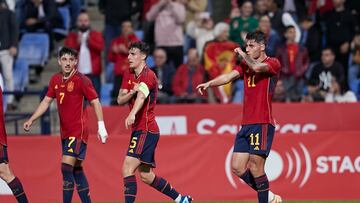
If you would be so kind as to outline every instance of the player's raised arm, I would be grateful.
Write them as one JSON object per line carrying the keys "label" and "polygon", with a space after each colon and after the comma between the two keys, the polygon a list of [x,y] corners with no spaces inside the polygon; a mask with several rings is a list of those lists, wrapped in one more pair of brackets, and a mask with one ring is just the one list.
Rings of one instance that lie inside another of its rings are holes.
{"label": "player's raised arm", "polygon": [[[146,91],[145,88],[140,86],[145,83],[142,83],[141,83],[134,87],[134,88],[137,93],[136,99],[134,103],[133,107],[130,112],[128,116],[125,120],[125,126],[127,130],[135,121],[135,117],[136,115],[143,105],[149,93],[149,90]],[[139,89],[138,89],[135,87],[140,87]]]}
{"label": "player's raised arm", "polygon": [[235,52],[240,56],[253,71],[258,72],[268,72],[269,69],[268,64],[259,62],[252,58],[244,52],[243,53],[242,49],[239,47],[234,50],[234,52]]}
{"label": "player's raised arm", "polygon": [[32,115],[23,125],[23,127],[25,131],[29,131],[31,126],[33,122],[34,121],[40,117],[40,116],[44,114],[50,105],[53,100],[53,98],[46,96],[44,98],[39,105],[36,110]]}
{"label": "player's raised arm", "polygon": [[232,81],[240,76],[240,74],[238,71],[234,70],[228,73],[223,74],[205,83],[200,84],[196,87],[201,95],[203,95],[203,91],[210,87],[219,86],[226,84]]}
{"label": "player's raised arm", "polygon": [[117,103],[120,105],[123,105],[129,102],[130,99],[135,95],[136,95],[136,91],[130,91],[126,89],[120,89],[119,92],[117,99]]}
{"label": "player's raised arm", "polygon": [[98,122],[98,134],[100,139],[103,144],[106,143],[106,139],[108,138],[108,134],[106,129],[105,126],[103,116],[102,107],[100,102],[98,98],[94,99],[90,102],[94,109]]}

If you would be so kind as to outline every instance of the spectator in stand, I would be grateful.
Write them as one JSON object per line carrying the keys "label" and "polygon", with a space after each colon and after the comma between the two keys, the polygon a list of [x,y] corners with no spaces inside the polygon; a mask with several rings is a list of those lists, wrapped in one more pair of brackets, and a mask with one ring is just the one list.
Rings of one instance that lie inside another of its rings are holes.
{"label": "spectator in stand", "polygon": [[[184,28],[186,29],[189,23],[189,22],[194,21],[198,13],[200,13],[205,12],[205,8],[206,10],[208,0],[187,0],[185,5],[186,13],[185,24]],[[196,42],[194,37],[190,36],[186,33],[185,36],[184,50],[186,53],[188,49],[196,47]]]}
{"label": "spectator in stand", "polygon": [[254,17],[259,20],[260,20],[260,17],[267,14],[267,9],[265,0],[256,0],[254,8],[255,12]]}
{"label": "spectator in stand", "polygon": [[332,103],[347,103],[356,102],[357,100],[356,95],[350,90],[346,87],[346,83],[341,83],[344,85],[338,84],[340,83],[335,80],[337,79],[333,77],[331,81],[331,84],[329,90],[325,96],[325,102]]}
{"label": "spectator in stand", "polygon": [[170,64],[166,63],[167,59],[166,51],[160,48],[156,48],[153,53],[154,61],[155,66],[151,68],[155,73],[158,79],[158,92],[157,103],[169,103],[174,102],[172,98],[173,94],[172,87],[172,81],[176,70],[172,63]]}
{"label": "spectator in stand", "polygon": [[149,12],[147,13],[146,17],[148,21],[155,21],[155,42],[156,46],[164,49],[167,53],[169,63],[172,62],[176,69],[183,61],[183,46],[184,42],[183,25],[185,21],[186,12],[184,4],[185,4],[184,0],[160,0],[157,4],[153,5]]}
{"label": "spectator in stand", "polygon": [[301,19],[306,16],[307,13],[305,1],[308,1],[306,0],[283,0],[284,2],[283,7],[282,7],[284,12],[290,13],[293,18],[297,23],[299,19]]}
{"label": "spectator in stand", "polygon": [[305,86],[305,73],[308,67],[309,63],[309,58],[308,53],[306,48],[302,46],[295,42],[296,31],[293,26],[288,26],[286,29],[284,36],[285,36],[286,42],[284,45],[278,48],[276,56],[279,60],[282,66],[281,71],[280,77],[284,86],[286,94],[286,101],[297,102],[301,100],[303,94],[303,90]]}
{"label": "spectator in stand", "polygon": [[270,17],[271,21],[272,28],[278,32],[279,34],[285,32],[285,28],[290,25],[294,26],[296,30],[297,35],[295,41],[298,43],[300,41],[301,33],[299,27],[294,19],[290,14],[291,13],[283,12],[281,8],[283,7],[282,0],[265,0],[268,13],[269,17]]}
{"label": "spectator in stand", "polygon": [[359,25],[355,17],[350,11],[345,8],[345,0],[333,0],[334,9],[331,11],[324,14],[323,19],[325,21],[327,30],[326,33],[327,46],[331,46],[335,52],[337,62],[338,60],[345,68],[345,73],[347,73],[348,61],[350,48],[350,44],[355,34],[355,31],[359,31]]}
{"label": "spectator in stand", "polygon": [[332,78],[335,78],[338,83],[341,84],[343,83],[345,78],[343,66],[339,63],[335,61],[335,54],[331,47],[325,47],[322,51],[321,59],[321,63],[315,65],[312,71],[308,84],[307,90],[308,94],[304,96],[304,101],[324,101],[325,99],[326,93],[328,93],[331,85]]}
{"label": "spectator in stand", "polygon": [[57,9],[56,4],[54,0],[29,0],[25,2],[24,13],[24,17],[25,21],[20,26],[28,32],[34,32],[41,31],[45,32],[49,35],[50,43],[50,50],[53,50],[54,46],[54,37],[52,31],[53,28],[63,28],[63,20]]}
{"label": "spectator in stand", "polygon": [[[16,17],[13,11],[9,10],[4,0],[0,0],[0,25],[1,23],[0,30],[0,62],[1,72],[4,77],[5,81],[5,86],[6,86],[5,90],[10,91],[14,91],[14,85],[13,70],[14,58],[17,54],[18,36],[19,31],[18,30],[18,25],[16,21]],[[10,94],[7,98],[7,109],[15,109],[16,105],[14,102],[14,96]]]}
{"label": "spectator in stand", "polygon": [[263,32],[265,34],[266,38],[266,47],[265,51],[267,55],[268,56],[273,57],[275,56],[277,47],[279,47],[281,43],[281,38],[279,34],[273,28],[272,30],[270,18],[268,15],[263,15],[259,17],[259,30]]}
{"label": "spectator in stand", "polygon": [[187,33],[188,35],[196,40],[196,47],[199,54],[200,58],[202,58],[203,54],[204,45],[207,44],[205,43],[214,39],[213,29],[214,25],[213,21],[211,18],[209,13],[205,12],[203,13],[198,13],[193,21],[190,21],[187,26]]}
{"label": "spectator in stand", "polygon": [[348,84],[350,88],[356,95],[359,101],[360,99],[360,33],[357,33],[354,38],[351,45],[351,52],[349,57],[349,61],[348,80]]}
{"label": "spectator in stand", "polygon": [[[236,63],[236,56],[233,50],[239,46],[239,45],[232,41],[228,40],[229,36],[229,25],[225,23],[221,22],[215,25],[214,32],[215,39],[211,41],[207,42],[204,48],[203,60],[205,69],[210,79],[212,79],[223,73],[231,72]],[[232,88],[230,84],[225,85],[217,87],[209,88],[209,102],[214,103],[219,102],[223,103],[227,103],[231,101]]]}
{"label": "spectator in stand", "polygon": [[195,48],[189,49],[189,50],[187,55],[188,59],[187,63],[181,65],[177,70],[174,76],[172,83],[172,87],[175,97],[176,103],[203,103],[205,100],[203,96],[199,94],[199,93],[196,89],[197,84],[201,84],[204,80],[204,72],[203,67],[200,63],[199,57],[197,52]]}
{"label": "spectator in stand", "polygon": [[127,21],[131,19],[131,15],[136,12],[135,11],[132,6],[133,2],[135,2],[135,0],[99,0],[98,5],[100,12],[105,15],[105,25],[103,34],[105,42],[105,55],[107,56],[109,51],[111,50],[110,45],[110,44],[113,39],[121,34],[121,28],[122,22]]}
{"label": "spectator in stand", "polygon": [[321,52],[318,51],[322,49],[322,34],[321,29],[319,23],[315,23],[310,17],[305,17],[301,19],[300,20],[300,25],[302,33],[300,41],[300,45],[301,45],[307,48],[311,66],[312,66],[319,61],[320,61],[321,56]]}
{"label": "spectator in stand", "polygon": [[91,80],[98,95],[100,95],[101,86],[101,82],[100,75],[101,77],[102,68],[101,55],[104,48],[104,41],[101,33],[95,30],[91,29],[91,24],[89,16],[86,11],[82,11],[77,19],[77,30],[69,33],[65,40],[64,45],[77,50],[79,52],[78,59],[78,63],[77,68],[79,72],[87,76]]}
{"label": "spectator in stand", "polygon": [[121,85],[124,73],[129,67],[128,60],[128,49],[131,43],[139,41],[139,40],[134,33],[133,28],[131,21],[123,21],[121,27],[121,35],[116,38],[112,40],[110,47],[111,49],[108,54],[108,60],[114,63],[114,72],[113,89],[111,94],[112,98],[111,105],[117,105],[117,99],[118,95]]}
{"label": "spectator in stand", "polygon": [[258,26],[258,20],[251,16],[253,11],[253,5],[251,1],[249,0],[245,0],[240,7],[240,15],[242,16],[232,19],[230,23],[230,40],[231,40],[241,45],[241,46],[244,45],[244,40],[246,36],[247,33],[255,30]]}

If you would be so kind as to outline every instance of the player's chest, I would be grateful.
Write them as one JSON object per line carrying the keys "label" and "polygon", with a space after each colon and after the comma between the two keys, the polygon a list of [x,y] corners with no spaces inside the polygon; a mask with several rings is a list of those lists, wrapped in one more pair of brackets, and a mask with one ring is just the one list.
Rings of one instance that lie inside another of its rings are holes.
{"label": "player's chest", "polygon": [[128,78],[126,82],[127,82],[127,84],[128,90],[129,90],[133,89],[135,85],[140,83],[144,81],[143,80],[141,76],[139,77],[138,78],[133,76],[133,77]]}
{"label": "player's chest", "polygon": [[76,81],[69,81],[67,82],[59,82],[55,84],[54,89],[58,103],[62,104],[71,102],[74,98],[81,97],[80,91],[81,93],[81,88],[78,82]]}
{"label": "player's chest", "polygon": [[248,90],[249,91],[256,91],[262,88],[266,87],[267,83],[267,77],[265,77],[263,73],[256,73],[252,71],[246,71],[244,75],[244,88]]}

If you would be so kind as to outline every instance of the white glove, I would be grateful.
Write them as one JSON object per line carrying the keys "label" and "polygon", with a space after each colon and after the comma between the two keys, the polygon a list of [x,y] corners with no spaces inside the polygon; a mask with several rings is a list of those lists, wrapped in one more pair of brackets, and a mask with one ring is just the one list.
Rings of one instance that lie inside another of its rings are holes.
{"label": "white glove", "polygon": [[107,138],[108,138],[108,134],[105,127],[104,121],[98,121],[98,134],[100,139],[103,144],[105,143]]}

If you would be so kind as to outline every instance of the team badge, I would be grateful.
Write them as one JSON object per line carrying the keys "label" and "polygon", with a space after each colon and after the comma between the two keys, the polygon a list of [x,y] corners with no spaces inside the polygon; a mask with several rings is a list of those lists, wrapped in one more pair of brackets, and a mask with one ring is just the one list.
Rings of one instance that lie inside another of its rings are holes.
{"label": "team badge", "polygon": [[72,92],[74,89],[74,82],[70,81],[67,85],[67,90],[68,92]]}

